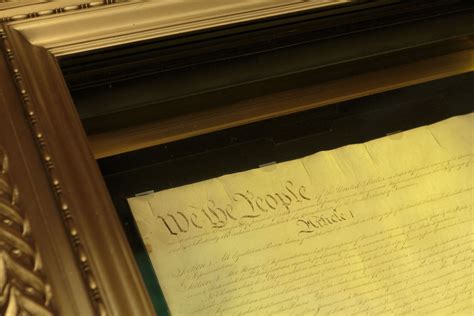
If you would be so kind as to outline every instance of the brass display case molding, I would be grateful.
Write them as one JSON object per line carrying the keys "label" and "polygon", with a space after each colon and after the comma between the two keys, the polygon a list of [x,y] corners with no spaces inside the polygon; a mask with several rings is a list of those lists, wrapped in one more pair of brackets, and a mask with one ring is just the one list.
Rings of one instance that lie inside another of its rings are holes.
{"label": "brass display case molding", "polygon": [[[57,57],[103,48],[181,34],[265,18],[319,8],[341,5],[354,1],[348,0],[308,1],[302,0],[281,0],[225,1],[142,1],[116,1],[114,5],[108,6],[107,10],[90,10],[86,16],[80,14],[72,15],[64,15],[51,19],[31,20],[23,21],[15,27],[31,44],[45,48]],[[106,15],[107,23],[103,23]],[[58,28],[63,31],[57,33]],[[75,27],[80,24],[80,28]]]}
{"label": "brass display case molding", "polygon": [[63,190],[59,174],[55,164],[54,159],[48,145],[48,142],[42,131],[35,110],[34,105],[29,96],[29,94],[23,82],[23,77],[15,60],[15,57],[10,46],[8,39],[3,29],[0,29],[0,38],[3,43],[2,47],[7,57],[10,68],[13,73],[15,79],[15,83],[22,100],[23,109],[37,145],[43,159],[43,163],[47,171],[51,187],[53,189],[58,207],[61,211],[63,222],[66,229],[78,264],[81,270],[83,278],[96,311],[98,315],[107,315],[94,273],[90,266],[88,256],[85,250],[73,217],[71,213],[67,197]]}

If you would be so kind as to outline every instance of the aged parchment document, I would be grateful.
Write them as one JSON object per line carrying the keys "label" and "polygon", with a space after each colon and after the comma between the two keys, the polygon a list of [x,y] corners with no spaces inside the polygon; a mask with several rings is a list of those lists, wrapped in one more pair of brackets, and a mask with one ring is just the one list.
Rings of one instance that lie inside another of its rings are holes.
{"label": "aged parchment document", "polygon": [[474,256],[473,193],[474,178],[473,167],[474,114],[469,114],[365,143],[317,153],[301,159],[213,179],[140,197],[129,198],[129,203],[172,315],[315,315],[383,314],[456,315],[473,315]]}

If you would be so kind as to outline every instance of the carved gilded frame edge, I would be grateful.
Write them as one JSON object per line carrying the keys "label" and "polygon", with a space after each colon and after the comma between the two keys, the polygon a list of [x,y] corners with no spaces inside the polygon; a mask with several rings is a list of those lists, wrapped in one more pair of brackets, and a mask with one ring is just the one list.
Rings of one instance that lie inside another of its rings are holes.
{"label": "carved gilded frame edge", "polygon": [[[34,187],[39,186],[38,178],[43,178],[49,192],[44,192],[52,198],[54,204],[45,209],[41,207],[42,201],[38,201],[37,209],[44,221],[31,221],[32,229],[44,262],[46,275],[43,279],[46,289],[44,305],[48,312],[67,315],[148,315],[154,313],[139,276],[99,171],[91,154],[86,136],[83,131],[55,56],[43,47],[32,45],[17,28],[21,23],[5,23],[1,32],[3,53],[15,88],[17,103],[22,109],[23,119],[27,122],[28,132],[36,144],[36,156],[23,157],[27,164],[35,158],[42,162],[42,172],[35,170],[35,178],[29,183]],[[17,301],[18,310],[30,311],[27,302]],[[56,219],[56,227],[45,227],[52,216]],[[49,229],[49,241],[35,237],[44,233]],[[58,242],[62,242],[62,247],[53,251],[46,251]],[[4,312],[12,310],[10,302]],[[92,7],[80,5],[81,10]],[[25,209],[26,216],[33,209]],[[53,296],[51,305],[49,294]],[[19,143],[20,149],[25,144]]]}
{"label": "carved gilded frame edge", "polygon": [[[221,8],[212,14],[198,12],[184,23],[172,23],[163,28],[162,7],[155,2],[105,0],[96,2],[54,7],[52,2],[45,3],[43,11],[38,5],[32,13],[25,7],[24,13],[11,16],[3,14],[0,26],[0,112],[0,210],[11,217],[2,217],[0,233],[7,242],[0,245],[0,272],[8,277],[11,265],[9,250],[14,257],[20,250],[13,245],[26,245],[17,257],[18,267],[5,284],[0,297],[0,310],[9,315],[18,314],[22,311],[42,315],[58,314],[69,315],[150,315],[154,312],[123,231],[74,106],[58,62],[58,57],[109,46],[117,45],[201,28],[304,9],[313,8],[315,4],[304,1],[278,0],[270,5],[266,1],[255,0],[252,6]],[[11,225],[18,225],[14,239],[8,240]],[[136,10],[133,19],[120,20],[131,10]],[[175,21],[180,21],[180,14],[176,14]],[[328,4],[347,1],[328,1]],[[88,35],[93,27],[93,36]],[[128,28],[124,31],[120,24]]]}

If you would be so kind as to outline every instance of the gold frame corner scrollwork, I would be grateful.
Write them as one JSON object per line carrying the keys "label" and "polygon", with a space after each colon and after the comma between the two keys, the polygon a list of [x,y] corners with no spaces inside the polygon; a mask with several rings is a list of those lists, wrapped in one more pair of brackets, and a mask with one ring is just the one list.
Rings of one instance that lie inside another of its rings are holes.
{"label": "gold frame corner scrollwork", "polygon": [[19,315],[23,314],[44,316],[53,315],[54,311],[52,304],[52,293],[50,285],[46,281],[42,268],[41,258],[30,233],[30,224],[21,206],[21,199],[20,194],[9,173],[10,160],[5,150],[0,146],[0,315]]}

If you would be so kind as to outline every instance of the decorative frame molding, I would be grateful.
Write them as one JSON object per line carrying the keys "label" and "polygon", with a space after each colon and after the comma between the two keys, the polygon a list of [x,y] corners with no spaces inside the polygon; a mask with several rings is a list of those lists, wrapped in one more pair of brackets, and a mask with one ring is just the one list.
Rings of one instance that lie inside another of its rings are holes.
{"label": "decorative frame molding", "polygon": [[0,37],[3,41],[3,47],[6,53],[9,65],[15,79],[16,86],[21,98],[24,111],[35,139],[46,168],[50,185],[54,192],[58,207],[61,211],[62,218],[66,229],[69,234],[70,242],[72,246],[91,300],[98,315],[107,315],[101,295],[97,287],[96,279],[94,273],[91,269],[88,258],[84,250],[83,244],[77,230],[75,222],[71,213],[67,197],[64,193],[58,172],[46,139],[45,138],[41,126],[39,126],[36,112],[25,85],[23,78],[7,37],[4,32],[0,28]]}
{"label": "decorative frame molding", "polygon": [[[68,0],[35,4],[33,10],[26,6],[0,11],[0,63],[0,79],[9,81],[5,87],[0,87],[0,111],[8,114],[4,117],[0,115],[0,133],[9,133],[14,136],[3,144],[15,159],[31,163],[36,169],[29,170],[29,179],[22,179],[26,199],[31,199],[30,208],[17,208],[17,191],[11,183],[5,150],[0,149],[0,209],[10,210],[11,221],[31,217],[32,237],[28,233],[28,221],[24,222],[21,235],[16,235],[17,240],[26,240],[30,248],[24,247],[29,257],[24,259],[29,270],[19,273],[15,280],[27,280],[10,288],[9,297],[25,311],[40,315],[61,314],[68,315],[153,315],[154,311],[114,208],[76,111],[58,62],[58,58],[99,49],[230,24],[247,22],[252,20],[349,2],[345,1],[330,1],[278,0],[231,1],[217,4],[213,1],[204,1],[194,5],[180,1],[157,2],[110,0],[86,2]],[[8,274],[11,261],[5,251],[10,245],[0,243],[0,273]],[[20,314],[11,303],[5,313]],[[40,268],[38,251],[43,259],[45,278]],[[7,283],[0,294],[0,306],[3,301]],[[11,228],[0,227],[0,236]],[[31,248],[33,235],[38,249]],[[54,309],[50,302],[54,296]],[[24,284],[31,284],[31,290]]]}
{"label": "decorative frame molding", "polygon": [[[75,293],[79,296],[86,296],[91,306],[83,305],[78,305],[73,314],[80,315],[92,314],[96,315],[131,314],[149,315],[154,313],[143,287],[124,244],[123,234],[116,239],[122,241],[119,252],[125,252],[126,260],[118,255],[115,261],[125,262],[125,269],[121,269],[120,264],[114,263],[118,270],[127,270],[110,276],[109,281],[122,278],[121,288],[130,285],[128,293],[115,300],[109,296],[108,307],[105,303],[95,274],[98,269],[92,266],[89,259],[90,249],[86,250],[74,218],[78,217],[81,207],[77,208],[75,214],[71,211],[71,205],[81,204],[82,197],[70,202],[63,184],[63,178],[57,166],[54,152],[49,144],[48,136],[48,124],[41,124],[47,120],[35,102],[41,93],[46,92],[43,87],[38,90],[30,86],[39,83],[34,78],[36,74],[28,74],[29,70],[33,70],[24,61],[32,62],[31,53],[35,50],[41,50],[42,57],[35,55],[44,61],[56,66],[55,70],[48,68],[44,73],[54,74],[58,80],[45,89],[59,86],[63,93],[58,101],[64,104],[63,100],[69,98],[67,88],[61,78],[61,71],[58,66],[53,55],[41,48],[34,47],[22,38],[11,42],[4,28],[8,28],[7,22],[32,20],[36,18],[89,9],[94,9],[114,3],[116,1],[105,1],[82,4],[57,8],[3,18],[3,24],[0,28],[0,43],[3,54],[8,64],[12,80],[16,87],[16,94],[23,108],[23,115],[28,123],[47,177],[49,184],[49,189],[54,195],[56,203],[56,210],[49,210],[60,214],[69,242],[75,261],[75,266],[64,267],[66,270],[73,269],[79,271],[82,276],[82,284],[71,284],[78,290],[83,289],[82,293]],[[51,293],[61,291],[64,286],[60,284],[52,284],[52,291],[50,285],[45,285],[44,294],[45,300],[43,310],[40,305],[27,296],[27,294],[38,300],[41,296],[37,293],[42,280],[35,275],[19,271],[17,275],[19,285],[11,287],[8,283],[3,289],[3,295],[10,300],[4,304],[6,315],[19,315],[22,311],[37,315],[52,315],[52,311],[48,310]],[[13,261],[2,255],[2,261],[5,265],[4,273],[6,282]],[[71,314],[66,308],[60,308],[70,303],[62,300],[58,309],[60,314]],[[23,286],[21,277],[30,278],[34,286]],[[39,256],[35,256],[38,260],[34,262],[34,274],[39,267]],[[74,112],[70,102],[70,115],[75,119]],[[111,263],[101,268],[106,271]],[[22,37],[19,32],[12,31],[14,34]],[[100,252],[107,253],[104,246]],[[29,55],[22,58],[21,53]],[[117,230],[114,235],[121,235]],[[0,229],[1,234],[7,231]],[[117,221],[115,227],[120,227]],[[10,90],[3,93],[14,92]],[[95,206],[96,210],[102,208]],[[65,278],[63,282],[69,281]],[[93,171],[98,172],[97,168]]]}
{"label": "decorative frame molding", "polygon": [[[13,15],[1,14],[0,10],[0,22],[8,22],[24,20],[26,19],[42,17],[57,14],[75,11],[98,7],[117,3],[117,0],[104,0],[102,1],[89,2],[81,3],[77,3],[77,1],[69,5],[57,6],[55,4],[59,2],[54,2],[54,7],[48,8],[52,5],[51,1],[46,8],[43,3],[41,10],[31,11],[27,11],[27,13],[21,12],[29,9],[27,7],[20,11],[20,14]],[[118,0],[121,2],[125,2],[127,0]],[[0,4],[0,9],[2,8]]]}

